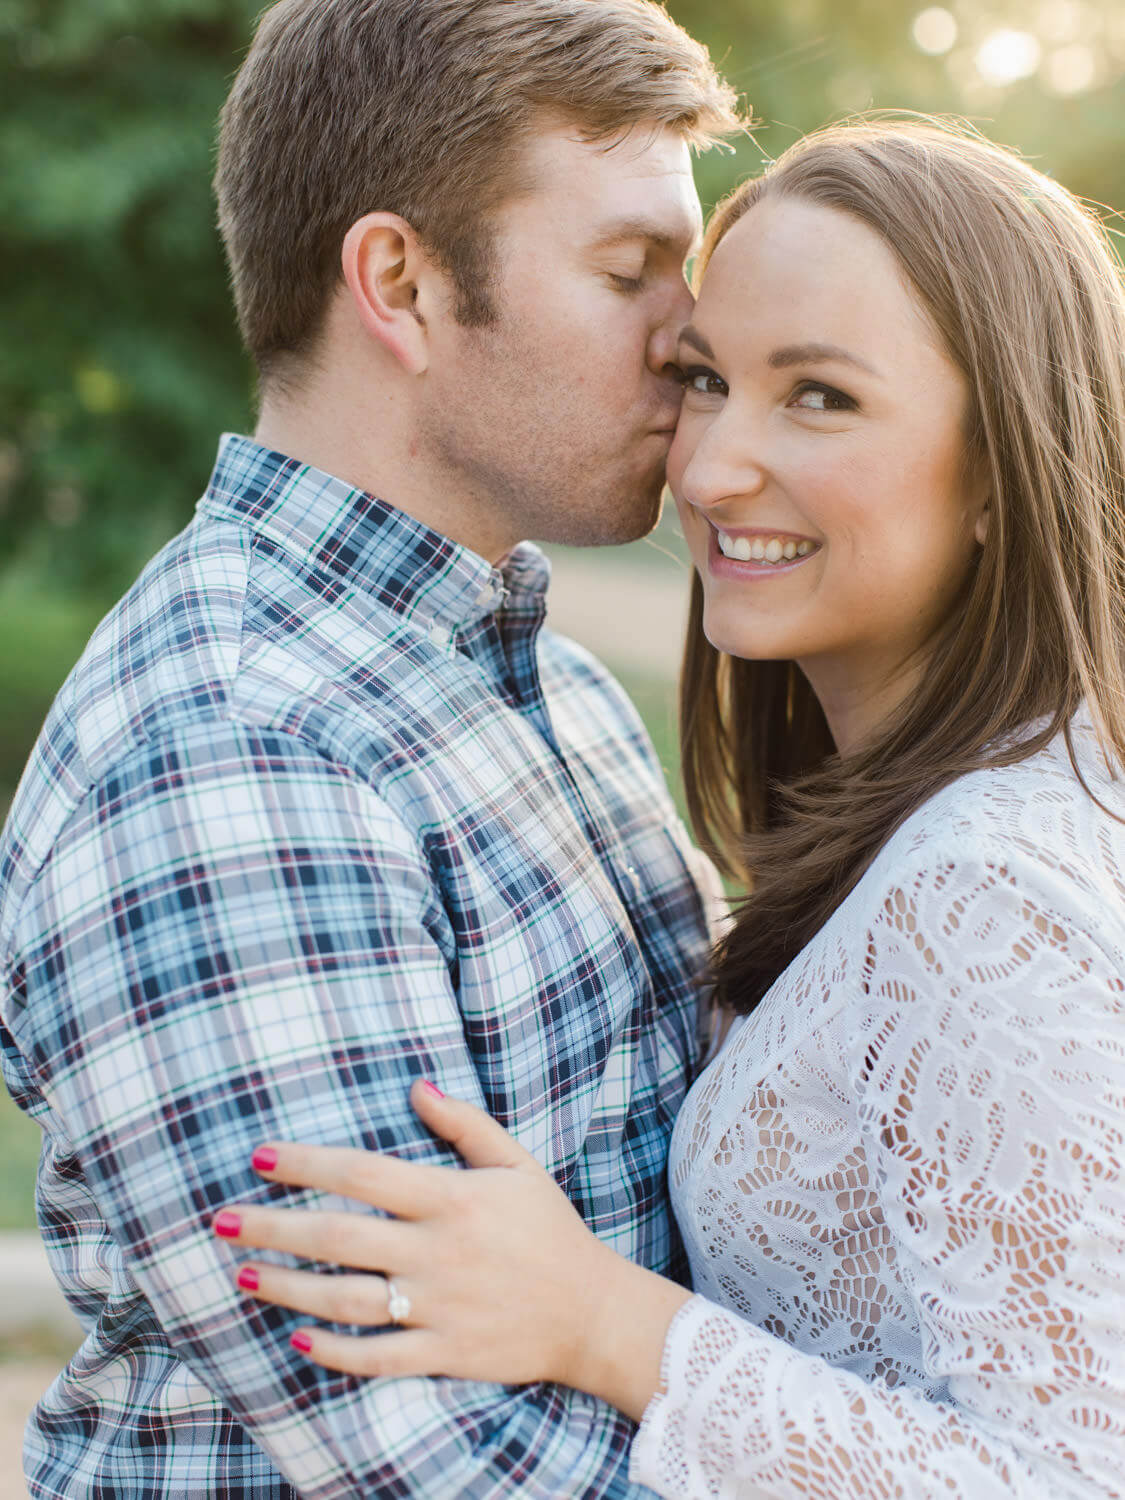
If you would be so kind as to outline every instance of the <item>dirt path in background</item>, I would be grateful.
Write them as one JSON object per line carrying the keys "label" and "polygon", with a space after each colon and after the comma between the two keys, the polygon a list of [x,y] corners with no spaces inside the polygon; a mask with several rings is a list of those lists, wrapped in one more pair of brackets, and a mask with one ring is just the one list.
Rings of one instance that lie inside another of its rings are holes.
{"label": "dirt path in background", "polygon": [[27,1494],[21,1463],[22,1433],[28,1414],[59,1371],[61,1360],[48,1361],[40,1357],[0,1364],[0,1495],[6,1500],[24,1500]]}
{"label": "dirt path in background", "polygon": [[575,639],[615,669],[653,678],[674,680],[679,670],[688,600],[688,577],[672,569],[615,568],[605,560],[588,560],[570,553],[552,560],[552,578],[548,600],[548,623],[556,630]]}
{"label": "dirt path in background", "polygon": [[21,1455],[23,1427],[31,1410],[81,1341],[82,1330],[62,1297],[37,1234],[33,1231],[0,1232],[0,1453],[0,1497],[4,1500],[21,1500],[27,1494],[22,1475]]}

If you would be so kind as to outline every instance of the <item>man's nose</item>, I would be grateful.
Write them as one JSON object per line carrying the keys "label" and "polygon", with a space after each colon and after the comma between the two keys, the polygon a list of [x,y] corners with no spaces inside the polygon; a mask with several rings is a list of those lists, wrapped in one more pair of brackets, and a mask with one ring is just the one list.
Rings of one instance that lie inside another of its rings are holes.
{"label": "man's nose", "polygon": [[686,282],[681,281],[678,286],[670,295],[665,313],[658,324],[651,330],[647,348],[647,362],[652,373],[671,379],[677,373],[676,358],[680,333],[689,320],[694,306],[694,299]]}

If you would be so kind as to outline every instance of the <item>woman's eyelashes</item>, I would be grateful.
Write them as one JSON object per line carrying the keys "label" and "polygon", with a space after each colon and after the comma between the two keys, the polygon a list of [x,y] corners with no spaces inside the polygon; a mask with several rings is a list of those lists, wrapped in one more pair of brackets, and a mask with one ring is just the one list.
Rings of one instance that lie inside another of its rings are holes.
{"label": "woman's eyelashes", "polygon": [[636,293],[641,291],[645,284],[643,273],[635,276],[630,276],[618,273],[608,272],[609,280],[617,290],[626,293]]}
{"label": "woman's eyelashes", "polygon": [[[802,380],[794,387],[787,397],[786,405],[809,411],[838,412],[857,410],[858,404],[855,399],[839,389],[818,381]],[[685,391],[704,396],[725,396],[729,394],[727,383],[710,367],[695,365],[679,368],[678,378]]]}
{"label": "woman's eyelashes", "polygon": [[701,395],[726,395],[729,391],[727,385],[717,373],[708,367],[697,365],[696,366],[680,367],[677,378],[685,390]]}
{"label": "woman's eyelashes", "polygon": [[[857,409],[857,402],[844,392],[820,382],[810,381],[801,381],[790,396],[789,404],[813,411],[848,411]],[[808,396],[808,402],[801,399]]]}

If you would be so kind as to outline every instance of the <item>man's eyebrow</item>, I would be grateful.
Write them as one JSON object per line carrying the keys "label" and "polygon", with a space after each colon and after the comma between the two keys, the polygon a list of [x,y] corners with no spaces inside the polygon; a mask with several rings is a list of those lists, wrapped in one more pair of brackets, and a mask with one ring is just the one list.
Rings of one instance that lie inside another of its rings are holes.
{"label": "man's eyebrow", "polygon": [[680,331],[679,340],[688,344],[706,357],[711,359],[715,358],[714,352],[708,342],[699,331],[689,324]]}
{"label": "man's eyebrow", "polygon": [[864,360],[839,346],[817,342],[808,342],[783,347],[773,350],[768,357],[767,363],[773,368],[780,369],[796,365],[831,362],[842,362],[851,364],[878,378],[880,373]]}
{"label": "man's eyebrow", "polygon": [[646,241],[661,249],[683,254],[686,242],[688,246],[688,253],[694,253],[701,238],[696,226],[692,225],[690,235],[670,230],[666,222],[637,217],[613,222],[605,227],[591,242],[591,248],[600,249],[612,247],[629,242]]}

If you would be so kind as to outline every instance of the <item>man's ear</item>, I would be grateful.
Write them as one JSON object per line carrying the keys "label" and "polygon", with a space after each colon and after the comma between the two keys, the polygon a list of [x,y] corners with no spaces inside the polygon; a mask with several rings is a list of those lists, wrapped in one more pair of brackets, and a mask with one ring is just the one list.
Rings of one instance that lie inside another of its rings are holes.
{"label": "man's ear", "polygon": [[342,248],[342,269],[357,314],[363,327],[397,359],[408,373],[421,374],[427,367],[429,355],[427,328],[422,309],[432,296],[433,284],[439,273],[425,254],[412,227],[397,215],[377,211],[357,220],[348,230]]}

